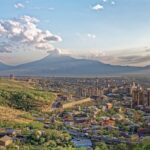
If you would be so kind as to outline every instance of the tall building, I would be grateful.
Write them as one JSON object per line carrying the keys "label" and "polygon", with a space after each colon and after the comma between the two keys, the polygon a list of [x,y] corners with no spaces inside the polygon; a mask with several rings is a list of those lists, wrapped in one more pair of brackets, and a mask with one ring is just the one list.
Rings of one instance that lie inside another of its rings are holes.
{"label": "tall building", "polygon": [[79,97],[85,97],[98,96],[102,96],[103,94],[103,89],[95,87],[91,87],[83,88],[79,87],[76,91],[76,96]]}
{"label": "tall building", "polygon": [[134,84],[132,84],[130,93],[132,97],[132,103],[131,101],[132,106],[133,106],[137,105],[137,101],[138,97],[137,94],[138,96],[137,91],[137,85],[136,87],[135,82],[132,83]]}
{"label": "tall building", "polygon": [[144,105],[144,91],[142,87],[140,85],[136,86],[134,82],[133,85],[131,89],[132,101],[132,105],[135,106]]}
{"label": "tall building", "polygon": [[130,94],[132,95],[134,90],[138,88],[137,87],[134,81],[131,87]]}
{"label": "tall building", "polygon": [[133,88],[132,95],[132,100],[133,106],[137,106],[138,104],[138,91],[136,87],[134,90]]}
{"label": "tall building", "polygon": [[142,87],[139,87],[138,90],[138,105],[144,105],[144,91]]}
{"label": "tall building", "polygon": [[147,91],[147,106],[150,106],[150,88],[148,88]]}

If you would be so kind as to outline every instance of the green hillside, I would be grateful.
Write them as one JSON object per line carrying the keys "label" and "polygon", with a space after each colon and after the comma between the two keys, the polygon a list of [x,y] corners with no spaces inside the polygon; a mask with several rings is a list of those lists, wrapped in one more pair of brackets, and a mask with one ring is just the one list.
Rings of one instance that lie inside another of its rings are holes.
{"label": "green hillside", "polygon": [[49,107],[49,109],[52,103],[55,98],[55,95],[49,92],[43,91],[41,91],[37,89],[32,86],[27,82],[23,81],[19,81],[4,79],[0,79],[0,105],[5,106],[7,106],[23,110],[27,111],[32,110],[40,110],[45,109]]}
{"label": "green hillside", "polygon": [[[20,141],[20,139],[15,135],[12,135],[17,138],[18,138],[18,139],[8,146],[4,147],[4,149],[11,150],[15,150],[19,148],[21,150],[50,150],[55,149],[58,145],[58,149],[67,150],[72,149],[71,138],[71,137],[68,133],[63,130],[63,126],[62,122],[51,122],[49,129],[44,127],[45,122],[51,121],[49,119],[51,116],[51,112],[48,112],[52,103],[55,99],[55,95],[51,92],[41,91],[31,85],[27,82],[19,81],[4,79],[0,79],[0,126],[1,130],[0,133],[2,133],[6,131],[5,129],[10,128],[16,131],[17,135],[21,135],[22,138],[23,136],[24,141]],[[42,121],[37,121],[36,118],[44,118],[45,120],[41,122]],[[2,149],[1,146],[0,144],[0,149]],[[73,150],[75,150],[74,147]]]}

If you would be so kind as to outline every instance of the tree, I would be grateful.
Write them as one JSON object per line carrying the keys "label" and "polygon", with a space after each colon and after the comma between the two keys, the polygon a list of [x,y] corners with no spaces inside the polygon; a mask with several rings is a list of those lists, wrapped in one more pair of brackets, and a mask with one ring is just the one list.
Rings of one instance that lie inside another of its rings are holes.
{"label": "tree", "polygon": [[144,141],[143,139],[142,146],[142,150],[150,150],[150,139],[145,139]]}
{"label": "tree", "polygon": [[108,145],[107,147],[106,143],[102,142],[98,142],[100,143],[96,143],[96,150],[108,150]]}
{"label": "tree", "polygon": [[126,144],[119,144],[115,146],[114,146],[112,150],[128,150],[128,148]]}

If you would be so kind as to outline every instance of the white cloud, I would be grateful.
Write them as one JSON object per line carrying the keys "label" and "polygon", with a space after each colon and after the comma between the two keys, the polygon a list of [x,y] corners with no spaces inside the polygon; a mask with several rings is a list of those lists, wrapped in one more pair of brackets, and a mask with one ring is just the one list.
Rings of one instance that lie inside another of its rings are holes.
{"label": "white cloud", "polygon": [[19,8],[24,8],[25,7],[22,3],[18,3],[13,6],[18,9]]}
{"label": "white cloud", "polygon": [[0,44],[0,53],[11,53],[11,44],[3,42],[1,43]]}
{"label": "white cloud", "polygon": [[52,51],[51,51],[46,52],[52,55],[61,55],[61,54],[65,55],[65,53],[60,49],[57,48]]}
{"label": "white cloud", "polygon": [[88,38],[93,39],[97,38],[96,37],[96,35],[89,33],[87,34]]}
{"label": "white cloud", "polygon": [[21,18],[16,20],[20,20],[27,23],[38,23],[40,21],[38,19],[33,17],[27,16],[21,16],[23,17],[19,17]]}
{"label": "white cloud", "polygon": [[[0,23],[0,52],[9,52],[15,50],[19,48],[20,49],[24,47],[24,49],[35,49],[48,50],[46,51],[53,50],[54,48],[51,42],[57,42],[62,41],[61,37],[60,37],[57,35],[52,34],[50,31],[44,31],[41,29],[37,27],[37,22],[38,24],[39,20],[33,17],[27,16],[23,16],[18,19],[6,20],[1,20]],[[9,47],[9,51],[8,48]],[[8,45],[9,43],[9,46]]]}
{"label": "white cloud", "polygon": [[98,4],[94,6],[93,5],[92,9],[98,11],[103,10],[101,9],[105,9],[104,8],[102,5]]}
{"label": "white cloud", "polygon": [[112,1],[111,4],[114,5],[115,5],[115,1]]}
{"label": "white cloud", "polygon": [[91,33],[80,33],[78,32],[74,34],[81,40],[84,41],[91,39],[96,39],[96,35]]}
{"label": "white cloud", "polygon": [[3,33],[6,31],[2,25],[0,23],[0,36],[2,32]]}
{"label": "white cloud", "polygon": [[103,2],[107,2],[107,0],[103,0]]}
{"label": "white cloud", "polygon": [[101,50],[95,50],[82,54],[78,54],[74,56],[78,58],[83,58],[92,60],[96,60],[107,64],[111,63],[110,64],[112,63],[113,65],[113,62],[117,61],[117,58],[113,56],[108,55],[108,54]]}
{"label": "white cloud", "polygon": [[111,61],[109,60],[113,61],[111,60],[115,58],[111,56],[110,56],[103,51],[101,50],[97,51],[95,51],[91,52],[87,55],[89,59],[91,59],[101,61],[107,63]]}

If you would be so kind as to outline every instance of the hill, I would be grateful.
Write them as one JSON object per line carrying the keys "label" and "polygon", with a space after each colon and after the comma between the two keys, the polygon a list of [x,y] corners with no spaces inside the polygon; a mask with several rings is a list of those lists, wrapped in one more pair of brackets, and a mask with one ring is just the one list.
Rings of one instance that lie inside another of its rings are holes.
{"label": "hill", "polygon": [[55,97],[52,93],[43,91],[41,91],[35,88],[26,82],[22,81],[9,80],[5,79],[0,79],[0,105],[2,106],[6,106],[22,110],[26,111],[37,110],[41,110],[45,108],[45,107],[49,107],[49,110],[52,103],[55,98]]}
{"label": "hill", "polygon": [[25,116],[29,116],[31,115],[27,112],[23,111],[8,107],[2,106],[0,106],[0,117],[1,115],[0,120],[1,122],[5,121],[9,122],[24,123],[29,123],[33,121],[31,116],[30,120],[29,118],[27,118],[23,117]]}

